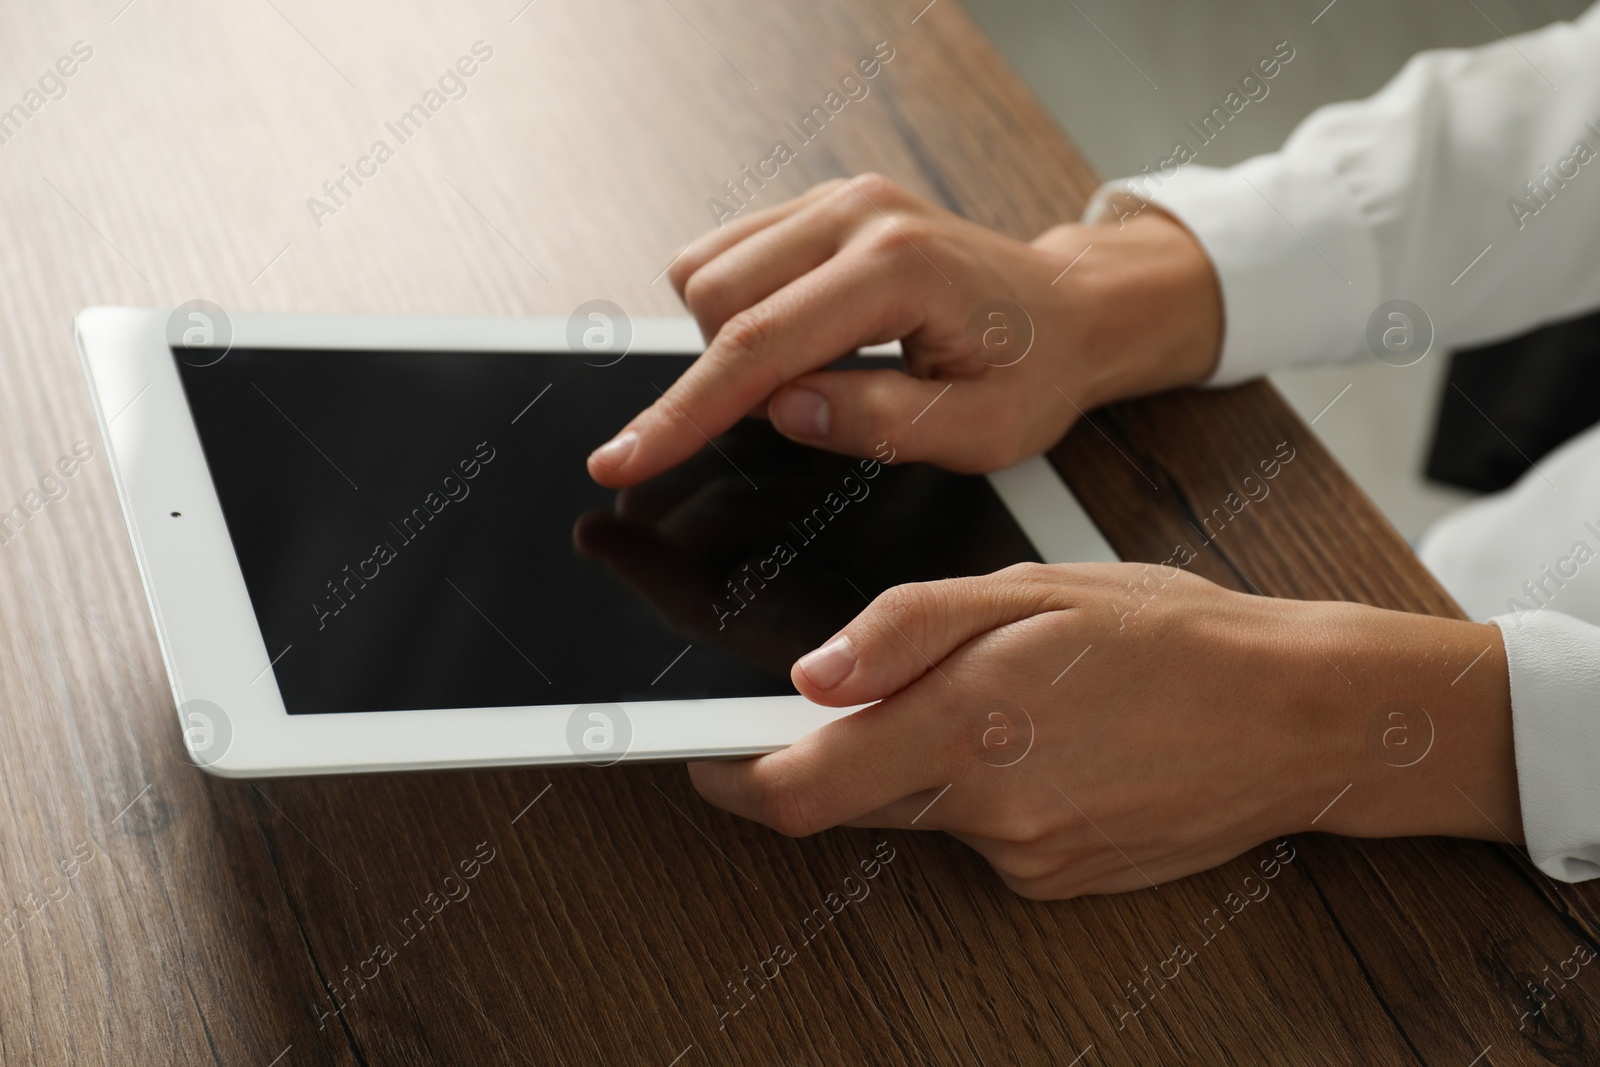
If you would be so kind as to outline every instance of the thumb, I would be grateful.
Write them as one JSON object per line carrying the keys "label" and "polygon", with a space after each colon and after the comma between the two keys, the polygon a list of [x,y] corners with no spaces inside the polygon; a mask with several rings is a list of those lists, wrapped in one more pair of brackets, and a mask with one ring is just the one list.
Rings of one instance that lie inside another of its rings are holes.
{"label": "thumb", "polygon": [[833,638],[795,663],[790,678],[801,693],[813,702],[829,706],[847,706],[885,699],[932,670],[951,653],[980,634],[1046,612],[1074,606],[1054,568],[1041,564],[1020,564],[989,575],[896,586],[884,592]]}
{"label": "thumb", "polygon": [[768,403],[768,416],[778,432],[803,444],[855,456],[871,457],[884,441],[894,447],[896,459],[930,462],[961,473],[987,473],[1007,466],[1019,459],[1020,436],[1014,398],[1009,398],[993,378],[942,380],[916,378],[897,369],[829,371],[805,375],[779,389]]}

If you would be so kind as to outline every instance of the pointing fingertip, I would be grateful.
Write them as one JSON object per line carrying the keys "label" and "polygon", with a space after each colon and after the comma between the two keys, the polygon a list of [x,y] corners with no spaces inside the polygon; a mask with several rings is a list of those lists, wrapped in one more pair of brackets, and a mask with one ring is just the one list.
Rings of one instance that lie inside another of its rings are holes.
{"label": "pointing fingertip", "polygon": [[824,691],[836,688],[852,671],[858,659],[849,635],[841,635],[798,660],[796,667],[814,687]]}
{"label": "pointing fingertip", "polygon": [[591,470],[601,473],[613,473],[625,466],[635,453],[639,442],[638,432],[630,429],[622,432],[609,442],[594,451],[588,458],[588,464]]}

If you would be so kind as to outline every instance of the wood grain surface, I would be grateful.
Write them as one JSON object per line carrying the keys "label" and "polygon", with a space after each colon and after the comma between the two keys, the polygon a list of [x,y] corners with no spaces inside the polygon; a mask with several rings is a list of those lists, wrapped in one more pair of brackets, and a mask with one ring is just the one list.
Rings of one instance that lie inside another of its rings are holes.
{"label": "wood grain surface", "polygon": [[[81,439],[96,455],[0,552],[0,902],[0,1051],[5,1063],[1078,1064],[1596,1063],[1600,977],[1569,981],[1528,1026],[1529,993],[1600,926],[1598,891],[1548,882],[1512,849],[1460,842],[1294,839],[1267,895],[1206,938],[1206,918],[1275,852],[1269,844],[1217,870],[1146,892],[1041,905],[1011,896],[976,856],[943,835],[838,831],[793,841],[705,806],[678,766],[507,771],[240,783],[210,779],[186,764],[150,620],[72,344],[71,316],[92,303],[167,307],[198,297],[238,310],[560,316],[597,297],[644,315],[679,310],[661,271],[712,220],[706,204],[882,41],[895,50],[866,99],[848,104],[756,197],[765,205],[831,176],[878,169],[956,211],[1021,237],[1076,215],[1095,176],[952,0],[878,3],[678,0],[311,4],[308,0],[65,0],[0,6],[0,107],[21,101],[48,71],[74,68],[0,145],[0,509],[8,508]],[[1442,614],[1456,610],[1374,509],[1268,386],[1170,395],[1094,413],[1052,455],[1125,559],[1164,560],[1179,540],[1197,545],[1199,574],[1271,596],[1337,598]],[[493,55],[333,213],[314,218],[306,206],[480,40]],[[1208,538],[1195,528],[1280,441],[1298,451],[1270,499]],[[833,915],[824,902],[874,859],[870,892]],[[1180,938],[1202,945],[1174,980],[1153,979]]]}

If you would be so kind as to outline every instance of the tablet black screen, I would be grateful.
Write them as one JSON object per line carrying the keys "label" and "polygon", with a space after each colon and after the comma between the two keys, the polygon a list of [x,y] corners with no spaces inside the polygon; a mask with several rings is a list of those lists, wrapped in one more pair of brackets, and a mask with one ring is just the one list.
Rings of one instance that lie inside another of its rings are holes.
{"label": "tablet black screen", "polygon": [[604,368],[567,354],[234,350],[209,367],[175,360],[280,691],[290,714],[792,694],[789,664],[835,632],[878,593],[895,584],[988,572],[1038,555],[987,482],[912,463],[890,466],[811,450],[783,440],[762,421],[746,420],[678,469],[621,495],[594,484],[584,458],[680,375],[693,357],[633,355]]}

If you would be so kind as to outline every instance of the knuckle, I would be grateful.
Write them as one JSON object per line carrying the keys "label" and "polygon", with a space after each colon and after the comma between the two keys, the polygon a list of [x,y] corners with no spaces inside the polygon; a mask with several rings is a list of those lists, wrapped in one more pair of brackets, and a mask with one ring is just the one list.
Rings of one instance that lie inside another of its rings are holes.
{"label": "knuckle", "polygon": [[737,360],[757,358],[767,350],[772,329],[769,315],[752,307],[740,312],[728,319],[719,330],[716,338],[728,358]]}
{"label": "knuckle", "polygon": [[1000,573],[1004,580],[1002,587],[1014,603],[1035,615],[1072,607],[1081,598],[1081,590],[1072,567],[1035,562],[1013,564]]}
{"label": "knuckle", "polygon": [[1028,796],[1024,790],[1006,790],[991,806],[991,829],[985,831],[985,835],[1001,844],[1006,854],[1058,861],[1074,840],[1075,821],[1073,814],[1060,812],[1048,797]]}
{"label": "knuckle", "polygon": [[864,222],[858,231],[855,242],[863,254],[873,260],[894,260],[908,247],[891,220],[878,216],[874,213],[872,218]]}
{"label": "knuckle", "polygon": [[938,224],[932,220],[913,214],[890,215],[893,222],[891,231],[903,253],[920,261],[929,248],[934,244],[938,236]]}
{"label": "knuckle", "polygon": [[730,287],[727,274],[711,266],[692,272],[683,284],[678,286],[682,294],[684,302],[692,312],[698,315],[705,311],[713,310],[724,302]]}
{"label": "knuckle", "polygon": [[914,263],[923,263],[924,252],[932,243],[931,227],[922,220],[910,217],[892,215],[881,217],[875,215],[863,226],[859,239],[861,248],[868,256],[898,266],[910,267]]}
{"label": "knuckle", "polygon": [[699,272],[698,268],[702,265],[701,258],[691,253],[685,253],[676,261],[669,266],[667,273],[670,282],[674,288],[687,302],[688,284]]}
{"label": "knuckle", "polygon": [[848,183],[861,195],[881,207],[885,201],[897,202],[903,198],[905,191],[896,181],[880,173],[870,171],[855,175]]}
{"label": "knuckle", "polygon": [[1031,899],[1054,899],[1070,894],[1070,883],[1082,881],[1074,876],[1074,856],[1055,845],[1023,844],[1000,841],[986,848],[986,857],[993,868],[1012,890]]}
{"label": "knuckle", "polygon": [[668,267],[667,276],[680,296],[685,293],[688,282],[704,268],[717,259],[717,248],[714,241],[707,239],[698,239],[690,243]]}
{"label": "knuckle", "polygon": [[1053,846],[1057,844],[1062,829],[1056,820],[1042,816],[1031,810],[1012,812],[1004,821],[1003,827],[996,835],[996,839],[1012,847],[1016,854],[1029,856],[1031,862],[1042,863]]}
{"label": "knuckle", "polygon": [[903,630],[909,625],[914,625],[932,606],[936,596],[933,590],[933,583],[908,583],[892,587],[878,596],[872,605],[876,612],[886,623]]}

